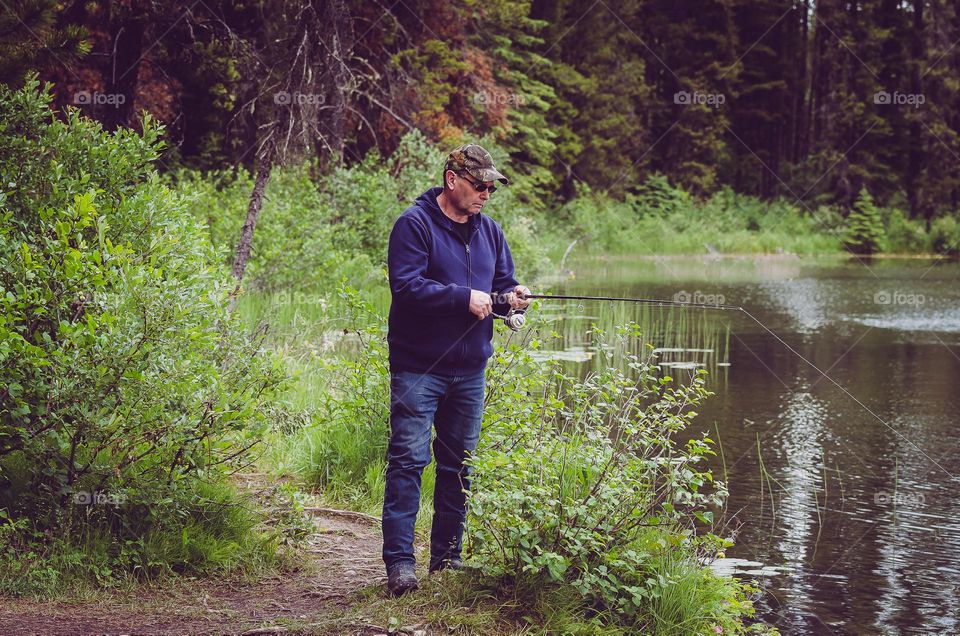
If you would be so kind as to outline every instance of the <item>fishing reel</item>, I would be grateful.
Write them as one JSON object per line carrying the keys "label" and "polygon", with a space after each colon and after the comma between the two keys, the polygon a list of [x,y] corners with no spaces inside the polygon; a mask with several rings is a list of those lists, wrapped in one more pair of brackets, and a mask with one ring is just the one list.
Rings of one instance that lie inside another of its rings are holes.
{"label": "fishing reel", "polygon": [[523,310],[515,310],[511,309],[506,315],[491,314],[497,319],[501,319],[508,328],[518,333],[525,324],[525,316]]}

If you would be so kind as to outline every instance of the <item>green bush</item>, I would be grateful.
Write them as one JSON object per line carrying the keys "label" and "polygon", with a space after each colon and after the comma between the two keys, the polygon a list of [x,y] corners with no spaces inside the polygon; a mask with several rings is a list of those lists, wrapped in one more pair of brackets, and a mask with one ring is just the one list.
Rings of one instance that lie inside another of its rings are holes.
{"label": "green bush", "polygon": [[185,207],[185,202],[161,183],[151,164],[161,147],[159,127],[147,118],[141,135],[129,130],[108,133],[73,109],[62,122],[49,108],[50,91],[31,78],[20,92],[0,87],[0,405],[0,507],[13,522],[27,518],[31,529],[71,541],[76,532],[102,531],[116,537],[134,538],[169,523],[169,514],[189,507],[199,479],[215,482],[260,442],[270,403],[283,381],[282,368],[242,331],[226,309],[232,279],[216,262],[203,226]]}
{"label": "green bush", "polygon": [[889,251],[897,253],[918,253],[927,252],[931,250],[930,237],[927,233],[921,220],[910,220],[900,208],[887,208],[886,213],[885,224],[886,246]]}
{"label": "green bush", "polygon": [[661,174],[655,174],[648,178],[640,188],[638,194],[631,198],[631,203],[639,216],[652,215],[667,218],[693,206],[695,202],[692,196],[682,188],[671,185],[667,177]]}
{"label": "green bush", "polygon": [[614,249],[633,249],[640,247],[643,252],[656,249],[656,238],[647,233],[642,236],[642,246],[630,245],[642,233],[638,227],[637,212],[631,203],[615,200],[602,193],[595,193],[586,185],[578,184],[577,195],[563,205],[556,216],[561,219],[565,219],[570,237],[580,240],[601,250]]}
{"label": "green bush", "polygon": [[[245,287],[267,289],[290,287],[304,288],[318,282],[318,273],[329,267],[342,253],[332,238],[331,212],[323,195],[311,180],[311,165],[304,165],[273,169],[254,237],[251,255],[245,274]],[[254,182],[253,176],[241,167],[233,171],[215,171],[204,173],[188,170],[181,170],[171,175],[172,187],[183,198],[194,215],[209,228],[209,240],[220,262],[227,266],[232,265]]]}
{"label": "green bush", "polygon": [[812,214],[785,200],[764,201],[724,188],[700,202],[681,189],[674,189],[661,177],[653,177],[641,188],[639,195],[629,195],[624,202],[582,187],[576,197],[565,204],[556,215],[564,225],[556,234],[584,240],[591,250],[636,254],[697,254],[713,249],[722,253],[748,253],[783,252],[807,254],[836,252],[840,248],[834,216],[819,210]]}
{"label": "green bush", "polygon": [[753,611],[737,581],[717,577],[699,563],[729,544],[712,534],[698,535],[696,523],[712,524],[712,508],[720,504],[727,492],[701,464],[713,441],[705,436],[679,444],[676,439],[696,415],[694,409],[707,394],[700,374],[683,383],[659,374],[654,354],[642,358],[629,353],[640,333],[633,324],[608,337],[599,334],[597,350],[604,356],[621,356],[627,364],[598,365],[601,370],[582,380],[563,374],[559,366],[535,362],[520,349],[499,352],[490,377],[484,436],[472,463],[474,475],[469,504],[469,558],[488,574],[502,580],[525,581],[526,587],[570,587],[597,612],[605,613],[621,625],[659,634],[713,633],[715,627],[734,634],[744,629],[740,619]]}
{"label": "green bush", "polygon": [[931,228],[930,235],[931,246],[936,253],[953,256],[960,254],[960,222],[956,216],[941,216],[934,220]]}

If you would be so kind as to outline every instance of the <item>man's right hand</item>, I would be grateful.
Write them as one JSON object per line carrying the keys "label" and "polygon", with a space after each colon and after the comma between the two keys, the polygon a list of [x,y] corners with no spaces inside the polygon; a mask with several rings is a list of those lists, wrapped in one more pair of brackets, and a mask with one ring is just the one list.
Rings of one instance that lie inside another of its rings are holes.
{"label": "man's right hand", "polygon": [[492,313],[493,307],[491,296],[487,293],[477,290],[471,290],[469,310],[473,314],[480,320],[484,319]]}

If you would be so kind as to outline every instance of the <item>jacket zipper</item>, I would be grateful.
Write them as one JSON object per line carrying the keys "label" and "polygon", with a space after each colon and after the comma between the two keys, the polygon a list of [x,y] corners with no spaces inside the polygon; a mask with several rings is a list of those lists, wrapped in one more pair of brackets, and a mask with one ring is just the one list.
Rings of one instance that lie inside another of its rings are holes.
{"label": "jacket zipper", "polygon": [[[471,257],[470,242],[472,239],[472,232],[470,232],[468,239],[464,244],[468,273],[468,285],[472,291],[472,264]],[[466,359],[467,348],[466,339],[465,339],[461,346],[461,360]],[[475,318],[470,314],[467,319]],[[470,326],[468,322],[468,329]]]}
{"label": "jacket zipper", "polygon": [[467,262],[468,272],[468,284],[472,289],[472,271],[471,254],[470,247],[469,243],[465,243],[465,249]]}

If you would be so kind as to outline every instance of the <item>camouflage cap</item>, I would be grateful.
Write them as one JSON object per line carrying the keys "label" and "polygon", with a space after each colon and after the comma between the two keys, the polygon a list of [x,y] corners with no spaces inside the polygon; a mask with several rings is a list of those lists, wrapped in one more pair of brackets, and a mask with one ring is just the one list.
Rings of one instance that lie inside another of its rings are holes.
{"label": "camouflage cap", "polygon": [[501,173],[496,168],[490,153],[480,146],[475,144],[466,144],[455,149],[448,155],[445,165],[444,171],[449,170],[456,172],[465,172],[482,182],[498,180],[505,185],[509,184],[509,180]]}

